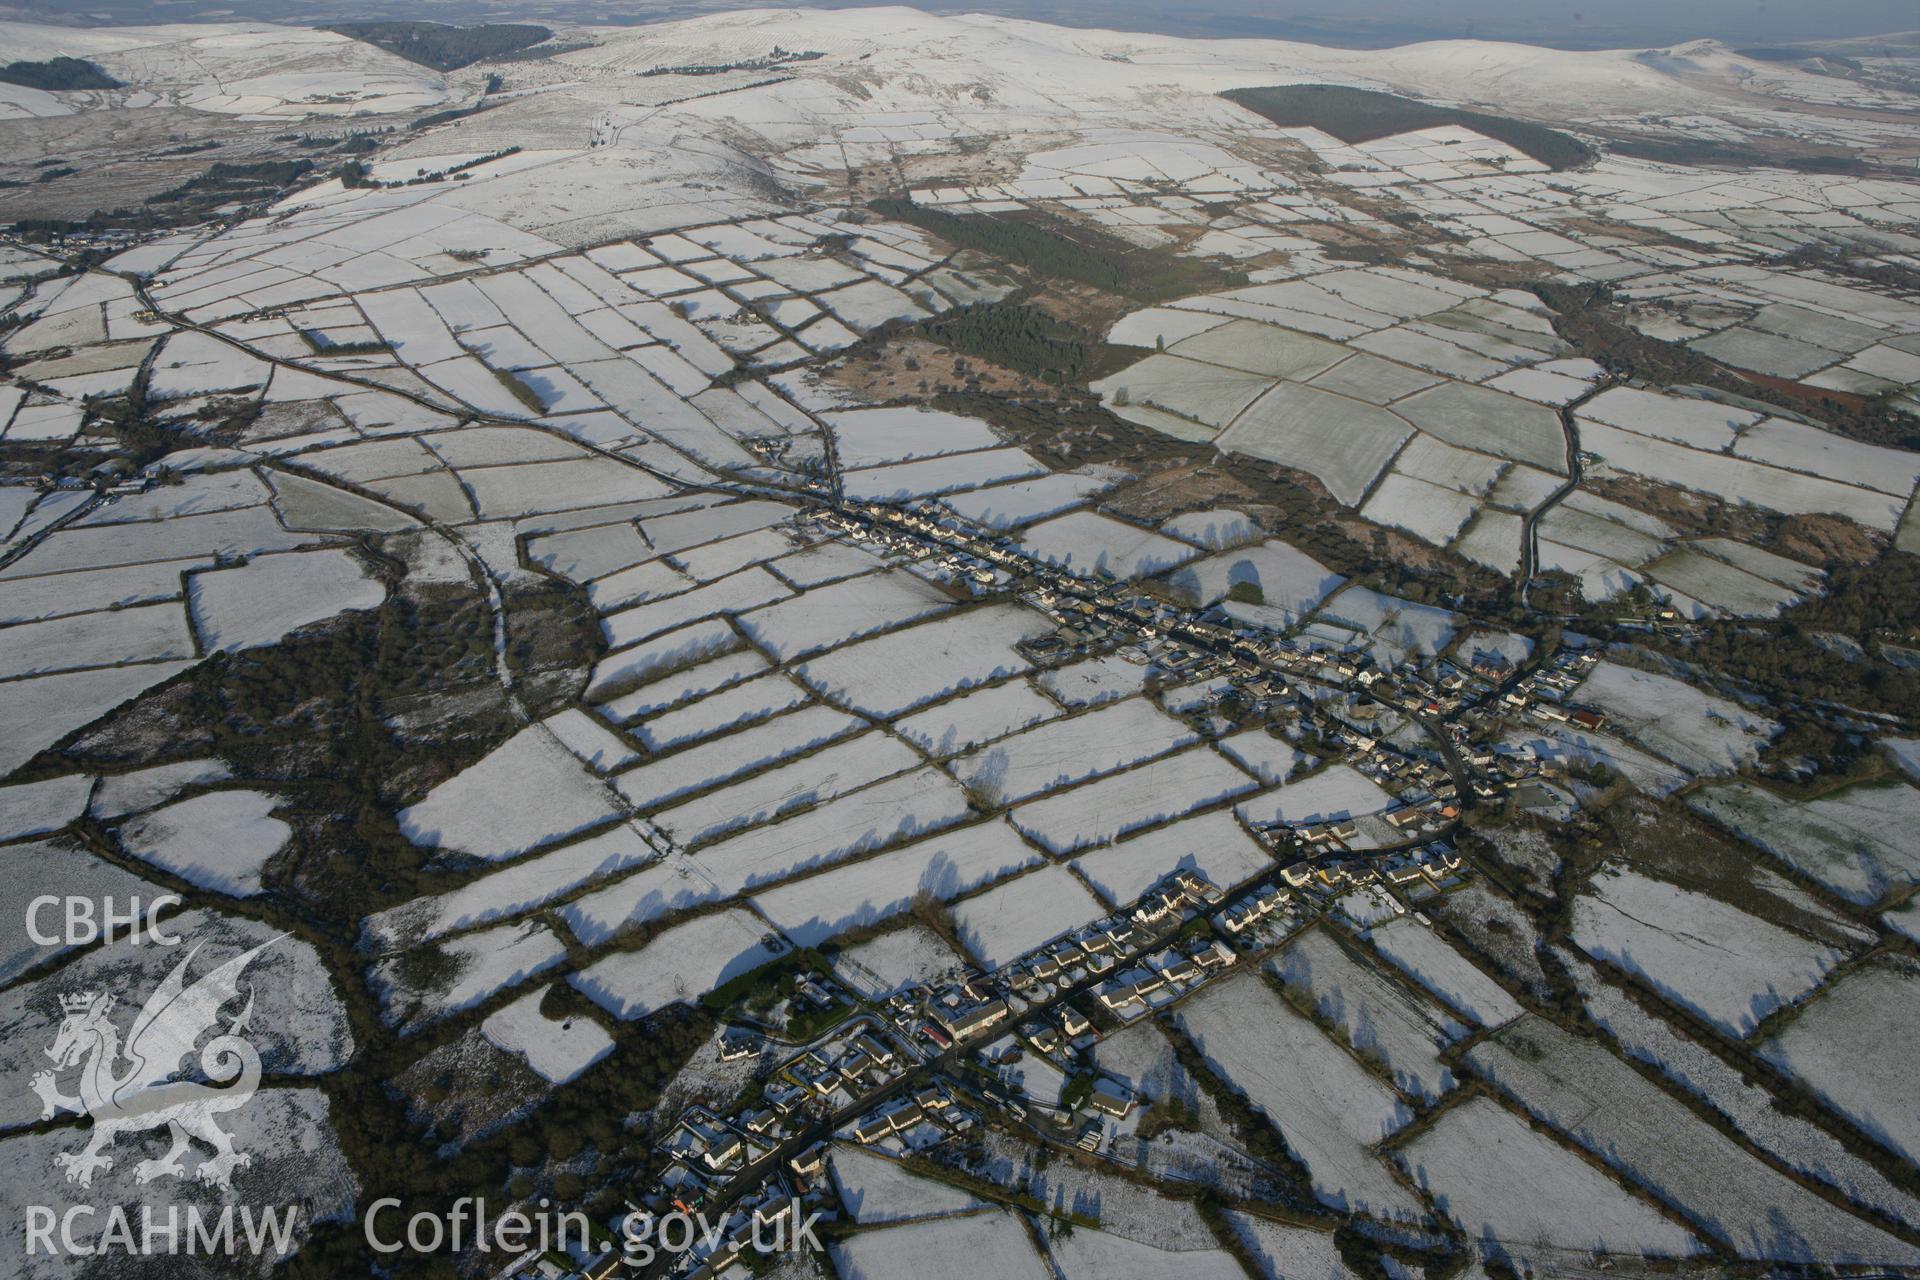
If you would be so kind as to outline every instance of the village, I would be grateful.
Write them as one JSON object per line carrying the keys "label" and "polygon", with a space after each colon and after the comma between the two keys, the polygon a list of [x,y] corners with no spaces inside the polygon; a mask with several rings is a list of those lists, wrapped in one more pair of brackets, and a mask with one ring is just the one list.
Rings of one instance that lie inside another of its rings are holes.
{"label": "village", "polygon": [[[1262,963],[1313,921],[1329,918],[1355,929],[1402,916],[1428,926],[1421,904],[1463,885],[1472,872],[1453,844],[1463,804],[1492,802],[1566,772],[1554,759],[1491,746],[1512,717],[1599,730],[1606,716],[1569,699],[1599,655],[1570,648],[1525,671],[1496,658],[1379,670],[1367,653],[1319,647],[1129,590],[1108,573],[1073,573],[1025,555],[1019,545],[920,507],[854,502],[802,511],[793,535],[806,544],[808,527],[884,555],[919,562],[974,598],[1010,593],[1051,616],[1058,629],[1023,646],[1038,666],[1110,653],[1206,691],[1202,711],[1234,700],[1251,720],[1306,724],[1350,766],[1397,796],[1370,843],[1355,818],[1261,827],[1257,834],[1277,860],[1273,870],[1228,892],[1192,870],[1174,870],[1127,907],[1065,933],[988,972],[964,965],[873,1002],[802,974],[796,998],[846,1014],[828,1034],[788,1049],[731,1111],[690,1106],[654,1148],[657,1180],[627,1203],[632,1216],[700,1212],[727,1223],[717,1243],[631,1266],[612,1242],[626,1237],[617,1221],[594,1257],[530,1254],[511,1276],[597,1280],[628,1273],[710,1279],[749,1265],[756,1241],[776,1240],[798,1215],[842,1216],[827,1160],[834,1143],[853,1144],[932,1168],[958,1164],[983,1125],[1005,1128],[1030,1140],[1099,1160],[1137,1124],[1141,1103],[1124,1084],[1097,1073],[1091,1052],[1106,1033],[1164,1013],[1238,965]],[[1431,745],[1411,751],[1368,734],[1360,707],[1370,702],[1415,716]],[[765,1050],[759,1029],[730,1032],[721,1056],[747,1058]]]}

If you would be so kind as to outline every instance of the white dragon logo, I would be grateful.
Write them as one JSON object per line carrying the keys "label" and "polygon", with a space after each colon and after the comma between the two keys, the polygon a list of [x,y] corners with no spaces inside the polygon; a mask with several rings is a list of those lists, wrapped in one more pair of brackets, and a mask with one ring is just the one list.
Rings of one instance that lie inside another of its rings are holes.
{"label": "white dragon logo", "polygon": [[[43,1120],[65,1111],[92,1118],[91,1138],[84,1150],[55,1156],[68,1181],[90,1187],[95,1170],[112,1169],[114,1161],[102,1152],[122,1134],[168,1127],[172,1144],[164,1156],[139,1162],[135,1178],[141,1185],[164,1176],[185,1177],[181,1159],[195,1139],[215,1150],[195,1171],[199,1181],[229,1189],[233,1170],[251,1162],[215,1122],[215,1116],[243,1107],[258,1089],[262,1063],[253,1045],[239,1033],[248,1027],[254,1004],[250,986],[244,1010],[199,1050],[200,1071],[224,1088],[174,1078],[205,1032],[217,1029],[221,1009],[238,995],[241,972],[278,937],[229,960],[188,987],[184,975],[200,947],[196,945],[155,989],[132,1022],[123,1049],[120,1032],[106,1017],[115,1000],[110,993],[83,993],[61,996],[63,1019],[53,1045],[46,1052],[56,1068],[39,1072],[30,1083],[44,1103]],[[77,1097],[61,1093],[56,1075],[78,1065]]]}

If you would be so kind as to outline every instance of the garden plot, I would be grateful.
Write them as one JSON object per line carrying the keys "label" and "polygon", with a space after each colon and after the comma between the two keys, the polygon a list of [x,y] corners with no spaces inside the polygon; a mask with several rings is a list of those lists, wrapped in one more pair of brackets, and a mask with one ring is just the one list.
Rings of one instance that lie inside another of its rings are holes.
{"label": "garden plot", "polygon": [[942,1217],[988,1209],[991,1205],[949,1184],[912,1174],[892,1157],[847,1144],[835,1144],[829,1156],[829,1167],[840,1201],[853,1221],[864,1226]]}
{"label": "garden plot", "polygon": [[1048,865],[956,903],[951,907],[955,930],[962,945],[986,970],[997,970],[1035,948],[1106,914],[1106,909],[1065,866]]}
{"label": "garden plot", "polygon": [[1186,725],[1165,715],[1145,699],[1134,698],[1032,728],[959,758],[950,766],[958,779],[994,804],[1009,804],[1076,782],[1121,769],[1195,741],[1195,734]]}
{"label": "garden plot", "polygon": [[837,979],[860,997],[879,1003],[898,991],[940,979],[964,966],[962,959],[939,934],[916,922],[908,922],[841,950],[830,959]]}
{"label": "garden plot", "polygon": [[206,650],[227,652],[273,644],[300,628],[346,612],[377,608],[387,597],[387,585],[370,574],[357,558],[342,550],[321,549],[306,552],[261,556],[235,568],[198,571],[188,577],[188,603],[196,629]]}
{"label": "garden plot", "polygon": [[908,460],[996,447],[1002,442],[984,421],[939,411],[912,407],[855,410],[823,415],[831,433],[840,466],[855,469]]}
{"label": "garden plot", "polygon": [[1092,845],[1107,843],[1131,831],[1185,815],[1190,811],[1255,790],[1259,784],[1210,748],[1203,745],[1015,808],[1010,818],[1024,834],[1058,856]]}
{"label": "garden plot", "polygon": [[1245,372],[1158,352],[1118,373],[1089,384],[1110,407],[1121,408],[1132,405],[1158,409],[1207,428],[1223,429],[1275,383],[1271,376]]}
{"label": "garden plot", "polygon": [[1460,492],[1405,475],[1396,470],[1388,473],[1375,488],[1360,512],[1363,517],[1378,524],[1400,528],[1438,547],[1446,547],[1474,515],[1479,505],[1473,498]]}
{"label": "garden plot", "polygon": [[524,913],[597,881],[609,878],[658,857],[657,851],[626,825],[523,860],[473,880],[459,888],[409,901],[364,919],[361,934],[364,944],[385,952]]}
{"label": "garden plot", "polygon": [[479,1028],[488,1043],[504,1052],[523,1059],[531,1070],[553,1085],[567,1084],[614,1051],[614,1041],[604,1028],[588,1016],[572,1015],[557,1019],[549,1018],[542,1010],[547,990],[532,992],[490,1015]]}
{"label": "garden plot", "polygon": [[1920,792],[1901,782],[1853,785],[1809,801],[1788,801],[1752,784],[1738,782],[1699,790],[1688,798],[1689,806],[1837,894],[1861,906],[1877,903],[1892,889],[1920,882],[1920,852],[1911,836],[1920,820]]}
{"label": "garden plot", "polygon": [[633,735],[655,753],[760,721],[808,702],[809,694],[780,672],[754,676],[677,707],[655,713],[629,726]]}
{"label": "garden plot", "polygon": [[737,827],[768,821],[796,808],[820,802],[879,779],[911,769],[920,762],[920,757],[897,739],[881,732],[870,732],[793,760],[765,773],[723,787],[653,815],[653,824],[686,847]]}
{"label": "garden plot", "polygon": [[1449,382],[1394,403],[1393,410],[1426,433],[1456,447],[1520,462],[1562,475],[1566,474],[1566,443],[1558,413],[1536,403],[1480,387]]}
{"label": "garden plot", "polygon": [[1126,838],[1106,848],[1081,854],[1072,864],[1099,895],[1115,906],[1130,904],[1166,876],[1177,870],[1194,870],[1226,891],[1272,868],[1265,852],[1228,813],[1214,813],[1180,820],[1154,831]]}
{"label": "garden plot", "polygon": [[196,650],[185,614],[178,603],[167,602],[0,627],[0,678],[48,674],[84,668],[197,657]]}
{"label": "garden plot", "polygon": [[615,778],[614,785],[638,810],[651,809],[686,794],[722,784],[748,771],[795,757],[804,757],[814,749],[867,727],[857,718],[829,708],[814,706],[641,765]]}
{"label": "garden plot", "polygon": [[1691,1233],[1642,1200],[1496,1102],[1480,1096],[1451,1111],[1397,1154],[1412,1180],[1432,1197],[1436,1206],[1490,1256],[1504,1257],[1527,1271],[1550,1275],[1564,1255],[1578,1263],[1598,1252],[1644,1257],[1691,1257],[1705,1248]]}
{"label": "garden plot", "polygon": [[1175,1019],[1214,1070],[1280,1130],[1290,1150],[1308,1166],[1319,1201],[1336,1208],[1380,1217],[1419,1220],[1427,1216],[1375,1155],[1372,1147],[1412,1119],[1412,1112],[1349,1055],[1288,1006],[1255,973],[1239,972],[1213,982],[1176,1010]]}
{"label": "garden plot", "polygon": [[1743,1259],[1834,1263],[1850,1261],[1909,1266],[1920,1252],[1830,1204],[1753,1157],[1597,1043],[1573,1035],[1538,1017],[1527,1016],[1466,1052],[1468,1067],[1516,1100],[1526,1111],[1587,1149],[1628,1179],[1691,1220],[1700,1234],[1718,1238]]}
{"label": "garden plot", "polygon": [[1845,954],[1766,922],[1712,898],[1620,868],[1606,868],[1595,875],[1587,892],[1575,900],[1569,937],[1588,954],[1624,969],[1735,1038],[1742,1038],[1782,1005],[1798,1002],[1818,987]]}
{"label": "garden plot", "polygon": [[952,1216],[858,1232],[828,1246],[828,1251],[839,1280],[893,1280],[910,1275],[919,1280],[980,1280],[980,1276],[1003,1280],[1052,1280],[1052,1272],[1034,1248],[1027,1230],[1014,1215],[1003,1211]]}
{"label": "garden plot", "polygon": [[1333,343],[1251,320],[1236,320],[1181,340],[1168,349],[1175,357],[1278,379],[1305,381],[1333,366],[1349,354],[1345,348]]}
{"label": "garden plot", "polygon": [[1122,580],[1153,575],[1198,557],[1198,547],[1091,512],[1075,512],[1027,528],[1022,538],[1023,547],[1035,558],[1085,578],[1102,571]]}
{"label": "garden plot", "polygon": [[1887,1148],[1913,1161],[1920,1152],[1920,1121],[1913,1108],[1910,1065],[1903,1052],[1893,1051],[1888,1037],[1904,1037],[1920,1024],[1920,975],[1910,963],[1891,959],[1852,970],[1763,1044],[1761,1054],[1783,1072],[1799,1080]]}
{"label": "garden plot", "polygon": [[1192,1280],[1244,1280],[1245,1272],[1225,1249],[1176,1250],[1164,1249],[1105,1232],[1076,1230],[1070,1234],[1056,1235],[1048,1239],[1047,1249],[1062,1280],[1160,1280],[1174,1274]]}
{"label": "garden plot", "polygon": [[1280,786],[1242,802],[1237,809],[1242,818],[1258,827],[1282,823],[1296,825],[1342,820],[1379,812],[1394,805],[1393,797],[1368,778],[1347,765],[1338,762],[1318,772]]}
{"label": "garden plot", "polygon": [[[368,981],[381,1000],[383,1021],[405,1033],[478,1005],[498,993],[552,968],[565,958],[566,944],[549,928],[531,920],[468,934],[442,944],[422,943],[431,950],[418,954],[409,952],[378,962],[369,970]],[[425,969],[432,974],[428,981],[412,980],[412,975]]]}
{"label": "garden plot", "polygon": [[431,790],[423,799],[397,813],[400,830],[415,844],[444,848],[496,861],[513,858],[565,837],[611,822],[619,815],[606,788],[544,727],[536,725],[523,729],[473,765]]}
{"label": "garden plot", "polygon": [[1146,668],[1115,655],[1105,655],[1042,672],[1035,681],[1063,705],[1077,709],[1112,701],[1139,692],[1144,684]]}
{"label": "garden plot", "polygon": [[1516,1000],[1429,927],[1404,916],[1370,931],[1367,936],[1374,947],[1418,984],[1482,1028],[1500,1026],[1524,1012]]}
{"label": "garden plot", "polygon": [[1001,448],[842,472],[842,492],[850,499],[883,502],[899,502],[921,497],[935,496],[1046,474],[1047,468],[1021,449]]}
{"label": "garden plot", "polygon": [[1041,859],[1002,819],[944,831],[879,855],[790,882],[757,895],[755,905],[799,946],[815,946],[850,930],[867,927],[907,911],[921,895],[945,903],[1039,863]]}
{"label": "garden plot", "polygon": [[895,731],[937,757],[951,756],[975,746],[1059,717],[1062,709],[1023,680],[1013,680],[1005,684],[974,690],[894,723]]}
{"label": "garden plot", "polygon": [[1393,411],[1301,384],[1280,383],[1241,413],[1214,441],[1218,448],[1294,468],[1315,476],[1339,502],[1350,507],[1357,507],[1414,429]]}
{"label": "garden plot", "polygon": [[828,699],[876,716],[892,716],[976,685],[1024,672],[1031,666],[1014,645],[1052,631],[1052,623],[1042,615],[1016,605],[995,605],[956,612],[946,617],[850,645],[800,664],[794,673]]}
{"label": "garden plot", "polygon": [[937,588],[908,572],[890,572],[854,578],[807,591],[795,597],[742,616],[738,623],[750,638],[776,660],[783,663],[950,609],[954,601]]}
{"label": "garden plot", "polygon": [[1674,679],[1602,661],[1576,690],[1574,697],[1591,703],[1610,715],[1627,739],[1697,775],[1725,774],[1752,765],[1767,742],[1781,731],[1778,723]]}
{"label": "garden plot", "polygon": [[569,978],[569,983],[621,1021],[634,1021],[677,1003],[692,1003],[736,977],[768,964],[789,950],[765,922],[748,910],[732,908],[667,929],[638,950],[614,952]]}
{"label": "garden plot", "polygon": [[254,896],[262,891],[262,874],[267,863],[287,845],[292,828],[270,814],[282,802],[275,797],[251,790],[215,791],[156,809],[129,821],[117,831],[121,846],[130,854],[199,886],[237,897]]}
{"label": "garden plot", "polygon": [[1378,1061],[1397,1087],[1408,1096],[1432,1102],[1457,1084],[1451,1070],[1439,1061],[1439,1052],[1468,1033],[1469,1028],[1421,994],[1349,952],[1330,930],[1313,928],[1294,940],[1268,966],[1289,987],[1298,988],[1310,998],[1319,1015],[1334,1022],[1355,1050]]}
{"label": "garden plot", "polygon": [[595,666],[585,694],[589,701],[606,702],[680,668],[744,647],[744,639],[723,619],[712,619],[674,630],[601,659]]}
{"label": "garden plot", "polygon": [[1769,1090],[1744,1078],[1741,1070],[1647,1011],[1620,988],[1603,979],[1593,964],[1569,949],[1556,951],[1581,994],[1592,1019],[1618,1042],[1626,1056],[1653,1065],[1671,1081],[1726,1116],[1746,1138],[1790,1167],[1837,1188],[1852,1200],[1909,1222],[1920,1214],[1920,1200],[1893,1186],[1879,1169],[1811,1119],[1789,1114],[1778,1106]]}
{"label": "garden plot", "polygon": [[1254,546],[1218,553],[1179,568],[1167,577],[1169,584],[1203,607],[1225,600],[1238,587],[1245,596],[1257,593],[1259,606],[1285,617],[1288,625],[1316,607],[1323,599],[1347,581],[1287,543],[1271,539]]}
{"label": "garden plot", "polygon": [[609,646],[617,650],[716,615],[736,614],[790,598],[793,592],[779,579],[756,565],[687,592],[603,615],[600,626]]}

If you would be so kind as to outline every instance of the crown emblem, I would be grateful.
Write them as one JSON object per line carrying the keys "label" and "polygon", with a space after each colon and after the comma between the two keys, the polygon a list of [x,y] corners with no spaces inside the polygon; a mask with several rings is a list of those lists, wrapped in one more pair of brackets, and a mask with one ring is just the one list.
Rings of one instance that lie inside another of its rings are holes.
{"label": "crown emblem", "polygon": [[80,992],[67,994],[60,996],[60,1001],[63,1011],[67,1013],[77,1013],[84,1012],[91,1006],[97,994],[89,990]]}

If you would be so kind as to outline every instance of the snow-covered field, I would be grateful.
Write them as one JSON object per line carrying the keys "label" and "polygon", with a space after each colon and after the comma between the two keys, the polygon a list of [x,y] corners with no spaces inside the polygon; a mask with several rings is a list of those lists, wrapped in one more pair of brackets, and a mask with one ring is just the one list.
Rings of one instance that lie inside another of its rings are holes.
{"label": "snow-covered field", "polygon": [[1787,801],[1752,783],[1736,782],[1699,790],[1688,797],[1690,806],[1847,900],[1863,905],[1875,904],[1892,889],[1920,882],[1920,849],[1911,838],[1916,823],[1920,823],[1920,790],[1899,782],[1853,785],[1809,801]]}
{"label": "snow-covered field", "polygon": [[1689,1217],[1698,1234],[1716,1237],[1742,1258],[1759,1260],[1850,1259],[1908,1266],[1920,1251],[1836,1207],[1751,1156],[1592,1040],[1582,1039],[1530,1015],[1469,1050],[1465,1058],[1472,1070],[1515,1098],[1526,1111],[1575,1140],[1630,1181]]}
{"label": "snow-covered field", "polygon": [[956,759],[951,766],[957,779],[1001,803],[1011,803],[1161,755],[1193,741],[1195,733],[1142,698],[1133,698],[1032,728]]}
{"label": "snow-covered field", "polygon": [[1713,898],[1624,869],[1608,867],[1595,874],[1588,892],[1576,899],[1568,936],[1591,956],[1623,968],[1736,1038],[1743,1037],[1780,1006],[1803,1000],[1844,957],[1842,952],[1763,921]]}
{"label": "snow-covered field", "polygon": [[1177,1009],[1176,1020],[1214,1069],[1280,1129],[1289,1147],[1311,1170],[1317,1197],[1326,1204],[1389,1218],[1420,1219],[1426,1216],[1412,1196],[1391,1175],[1371,1148],[1413,1118],[1411,1110],[1345,1052],[1283,1002],[1256,973],[1239,972],[1213,982]]}
{"label": "snow-covered field", "polygon": [[816,945],[849,930],[882,921],[907,910],[921,894],[946,902],[1039,863],[1043,859],[1001,819],[939,833],[873,857],[792,881],[756,895],[755,905],[799,945]]}
{"label": "snow-covered field", "polygon": [[1105,914],[1104,908],[1065,867],[1050,865],[953,904],[952,913],[959,940],[986,969],[996,969],[1020,957],[1028,951]]}
{"label": "snow-covered field", "polygon": [[1378,812],[1393,806],[1393,798],[1373,781],[1347,765],[1335,763],[1299,780],[1283,784],[1241,803],[1238,811],[1251,822],[1303,824],[1340,820]]}
{"label": "snow-covered field", "polygon": [[735,977],[769,962],[788,950],[761,919],[746,910],[735,908],[698,918],[664,931],[637,950],[615,952],[571,976],[570,983],[614,1016],[630,1022],[674,1003],[695,1001]]}
{"label": "snow-covered field", "polygon": [[1276,977],[1307,994],[1320,1014],[1341,1028],[1349,1044],[1360,1052],[1378,1056],[1398,1089],[1429,1102],[1455,1086],[1453,1071],[1438,1061],[1440,1051],[1467,1033],[1467,1027],[1412,987],[1349,952],[1329,929],[1311,929],[1292,941],[1269,964]]}
{"label": "snow-covered field", "polygon": [[437,787],[398,815],[401,831],[417,844],[447,848],[493,860],[509,859],[565,837],[611,822],[619,813],[605,787],[543,726],[532,726],[522,730],[472,766]]}
{"label": "snow-covered field", "polygon": [[989,1209],[989,1203],[953,1186],[908,1172],[892,1157],[843,1143],[834,1145],[828,1161],[833,1183],[849,1216],[858,1224],[871,1225],[910,1221]]}
{"label": "snow-covered field", "polygon": [[558,1019],[548,1017],[541,1009],[548,990],[536,990],[491,1014],[481,1025],[481,1032],[494,1047],[523,1058],[531,1069],[552,1084],[567,1084],[613,1051],[614,1042],[605,1029],[589,1017],[577,1014]]}
{"label": "snow-covered field", "polygon": [[957,613],[846,646],[798,665],[794,673],[828,699],[877,716],[892,716],[965,689],[1026,671],[1031,664],[1013,648],[1019,641],[1039,636],[1052,629],[1047,619],[1031,610],[1011,605],[992,605]]}
{"label": "snow-covered field", "polygon": [[1911,964],[1893,961],[1852,970],[1763,1045],[1762,1054],[1783,1071],[1798,1078],[1886,1146],[1913,1161],[1920,1152],[1920,1123],[1911,1104],[1910,1079],[1900,1052],[1889,1052],[1888,1035],[1913,1026],[1920,1015],[1920,975]]}
{"label": "snow-covered field", "polygon": [[869,1000],[881,1000],[906,987],[937,979],[960,966],[963,960],[940,936],[921,924],[911,922],[878,934],[833,956],[834,973],[846,987]]}
{"label": "snow-covered field", "polygon": [[271,814],[282,802],[272,795],[246,790],[215,791],[156,809],[132,820],[120,829],[120,842],[129,853],[201,886],[239,898],[262,893],[262,874],[268,862],[290,841],[291,827]]}
{"label": "snow-covered field", "polygon": [[1433,930],[1410,917],[1402,917],[1370,931],[1368,938],[1380,953],[1456,1011],[1481,1026],[1499,1026],[1524,1012],[1515,999]]}
{"label": "snow-covered field", "polygon": [[1012,811],[1012,821],[1028,836],[1058,856],[1093,845],[1107,843],[1138,828],[1181,817],[1192,810],[1250,792],[1259,784],[1210,748],[1201,746],[1023,804]]}
{"label": "snow-covered field", "polygon": [[1674,679],[1602,661],[1579,687],[1574,697],[1594,704],[1609,715],[1617,732],[1639,745],[1697,775],[1726,773],[1751,764],[1781,727],[1775,722]]}
{"label": "snow-covered field", "polygon": [[828,1251],[840,1280],[894,1280],[908,1274],[924,1280],[978,1280],[982,1276],[1004,1277],[1008,1280],[1048,1280],[1052,1273],[1035,1250],[1025,1227],[1008,1212],[1000,1212],[947,1217],[856,1233],[830,1245]]}
{"label": "snow-covered field", "polygon": [[1082,852],[1072,864],[1102,898],[1117,906],[1129,904],[1160,880],[1177,869],[1195,870],[1225,891],[1269,869],[1273,864],[1266,853],[1229,813],[1216,812],[1176,821],[1158,829],[1117,841],[1109,847]]}
{"label": "snow-covered field", "polygon": [[1657,1257],[1689,1257],[1705,1249],[1689,1231],[1668,1219],[1654,1204],[1643,1201],[1496,1102],[1480,1096],[1448,1112],[1436,1124],[1400,1150],[1398,1158],[1414,1182],[1435,1199],[1436,1207],[1488,1253],[1510,1259],[1518,1266],[1546,1273],[1562,1258],[1579,1263],[1595,1252]]}

